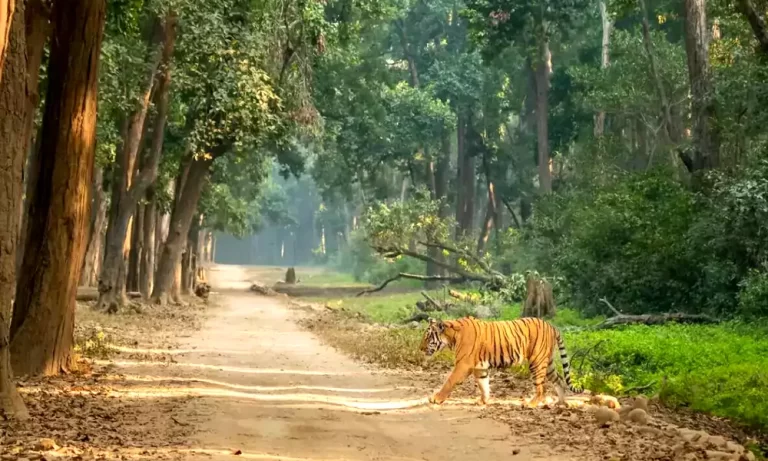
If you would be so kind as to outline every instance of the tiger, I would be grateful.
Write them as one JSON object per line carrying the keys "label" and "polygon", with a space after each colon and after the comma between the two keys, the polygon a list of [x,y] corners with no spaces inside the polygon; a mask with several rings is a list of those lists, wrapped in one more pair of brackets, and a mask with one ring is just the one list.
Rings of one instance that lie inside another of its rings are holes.
{"label": "tiger", "polygon": [[[535,386],[535,396],[525,402],[531,408],[537,407],[544,399],[544,389],[545,377],[555,385],[560,405],[565,405],[565,389],[578,394],[581,390],[572,385],[567,351],[558,328],[539,318],[522,318],[512,321],[482,321],[470,316],[461,319],[441,321],[430,318],[419,349],[429,356],[447,347],[455,350],[455,361],[453,370],[440,390],[429,397],[429,402],[440,405],[448,398],[453,388],[472,374],[481,393],[478,404],[486,405],[490,399],[489,368],[503,368],[528,362]],[[557,373],[554,364],[555,345],[559,350],[563,371],[563,378]]]}

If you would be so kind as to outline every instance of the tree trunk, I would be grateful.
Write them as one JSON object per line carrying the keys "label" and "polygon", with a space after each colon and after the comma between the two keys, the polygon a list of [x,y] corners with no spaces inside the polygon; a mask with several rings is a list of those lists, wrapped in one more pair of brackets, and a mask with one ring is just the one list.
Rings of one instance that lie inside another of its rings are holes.
{"label": "tree trunk", "polygon": [[79,285],[84,286],[96,286],[98,278],[98,274],[101,262],[100,257],[106,221],[107,206],[106,195],[103,186],[103,169],[95,166],[94,171],[93,193],[91,219],[91,228],[89,236],[89,240],[80,280]]}
{"label": "tree trunk", "polygon": [[147,192],[147,204],[145,205],[143,227],[143,240],[144,245],[141,257],[141,261],[139,290],[142,294],[143,299],[149,299],[151,292],[154,274],[155,258],[155,243],[156,229],[157,209],[154,194],[154,188],[150,187]]}
{"label": "tree trunk", "polygon": [[185,256],[186,260],[182,266],[182,285],[181,290],[183,295],[190,295],[194,292],[198,253],[198,249],[200,226],[201,216],[194,217],[190,226],[188,234]]}
{"label": "tree trunk", "polygon": [[[51,32],[50,21],[50,12],[42,0],[28,0],[24,9],[25,31],[27,58],[26,64],[28,83],[27,94],[28,98],[26,112],[25,136],[30,140],[35,130],[35,115],[40,102],[39,87],[39,73],[44,54],[44,49]],[[37,185],[37,174],[39,170],[39,146],[40,138],[39,133],[35,142],[29,141],[26,157],[24,173],[24,198],[21,213],[21,228],[17,250],[16,269],[20,270],[24,252],[25,241],[27,234],[27,217],[29,213],[29,199]]]}
{"label": "tree trunk", "polygon": [[180,259],[192,219],[196,211],[199,199],[214,158],[197,158],[191,161],[185,181],[180,195],[178,204],[173,209],[169,226],[169,232],[159,260],[152,296],[154,302],[163,304],[167,302],[167,298],[172,286],[176,269],[180,263]]}
{"label": "tree trunk", "polygon": [[468,130],[470,129],[471,119],[464,110],[460,110],[457,119],[457,137],[458,151],[457,174],[457,209],[456,213],[457,229],[457,237],[462,237],[471,233],[474,215],[475,175],[474,155],[469,149],[468,136]]}
{"label": "tree trunk", "polygon": [[9,39],[16,6],[15,0],[0,0],[0,81],[2,81],[3,71],[6,56],[8,54]]}
{"label": "tree trunk", "polygon": [[[150,73],[146,81],[140,105],[131,117],[120,160],[121,172],[116,183],[117,192],[113,194],[114,220],[110,222],[104,264],[98,288],[102,294],[98,306],[112,311],[120,306],[116,281],[119,277],[121,258],[121,246],[125,240],[129,221],[140,199],[157,176],[157,168],[162,150],[162,144],[168,109],[168,94],[170,86],[170,65],[175,44],[176,15],[170,12],[161,23],[157,24],[150,43]],[[148,157],[135,181],[132,181],[135,161],[144,130],[144,124],[149,103],[153,90],[156,97],[157,112],[154,123],[152,144]]]}
{"label": "tree trunk", "polygon": [[22,199],[23,166],[29,140],[24,134],[27,87],[25,41],[23,15],[23,1],[19,6],[14,19],[14,2],[0,1],[0,131],[3,141],[0,145],[0,196],[0,295],[0,419],[27,419],[28,412],[15,386],[11,364],[9,327],[16,283],[16,266],[15,253],[17,249],[20,216],[19,211]]}
{"label": "tree trunk", "polygon": [[130,233],[131,237],[131,244],[129,252],[126,287],[128,291],[135,292],[139,291],[139,272],[140,261],[143,250],[143,227],[144,209],[143,205],[138,205],[136,210],[132,224],[132,229]]}
{"label": "tree trunk", "polygon": [[86,245],[95,144],[99,62],[106,8],[105,0],[81,0],[69,2],[55,2],[53,10],[53,33],[48,74],[58,76],[48,82],[41,140],[41,166],[38,186],[31,200],[29,231],[14,307],[13,330],[11,339],[12,365],[18,375],[55,374],[69,368],[74,340],[74,314],[76,293]]}
{"label": "tree trunk", "polygon": [[691,108],[694,154],[692,161],[693,165],[693,171],[715,168],[719,165],[719,143],[714,122],[714,116],[713,89],[708,59],[709,45],[709,29],[707,24],[705,0],[685,0],[685,39],[687,60],[691,90]]}
{"label": "tree trunk", "polygon": [[[607,10],[606,0],[600,0],[599,5],[602,27],[601,58],[601,68],[604,72],[606,70],[609,64],[609,53],[610,37],[613,24]],[[595,116],[594,136],[598,138],[603,136],[605,128],[605,120],[606,114],[604,110],[600,110]]]}
{"label": "tree trunk", "polygon": [[535,75],[536,81],[536,115],[539,187],[541,192],[547,193],[552,191],[552,183],[549,148],[548,137],[548,108],[549,80],[551,72],[551,55],[548,40],[545,36],[539,37],[539,53],[537,59]]}

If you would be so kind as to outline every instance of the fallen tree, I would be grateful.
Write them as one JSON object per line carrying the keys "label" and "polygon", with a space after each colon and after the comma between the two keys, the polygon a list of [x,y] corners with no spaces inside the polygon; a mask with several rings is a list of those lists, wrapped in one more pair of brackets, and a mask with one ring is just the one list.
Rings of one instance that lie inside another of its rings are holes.
{"label": "fallen tree", "polygon": [[605,298],[600,298],[599,301],[606,305],[615,315],[609,318],[592,328],[597,329],[610,329],[618,326],[638,324],[647,325],[660,325],[671,322],[693,324],[712,324],[719,323],[721,320],[702,314],[672,313],[630,315],[622,313],[617,309]]}

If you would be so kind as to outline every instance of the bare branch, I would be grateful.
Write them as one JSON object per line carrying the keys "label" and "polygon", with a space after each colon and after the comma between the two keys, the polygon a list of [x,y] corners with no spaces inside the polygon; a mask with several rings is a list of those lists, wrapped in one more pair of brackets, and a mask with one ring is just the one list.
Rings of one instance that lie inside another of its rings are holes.
{"label": "bare branch", "polygon": [[613,311],[616,316],[619,316],[624,315],[618,310],[604,297],[597,300],[607,305],[610,310]]}
{"label": "bare branch", "polygon": [[460,283],[468,280],[464,277],[456,277],[434,276],[427,276],[405,273],[400,273],[386,280],[377,287],[362,291],[355,296],[358,297],[383,290],[388,284],[402,278],[426,281],[442,281],[454,283]]}

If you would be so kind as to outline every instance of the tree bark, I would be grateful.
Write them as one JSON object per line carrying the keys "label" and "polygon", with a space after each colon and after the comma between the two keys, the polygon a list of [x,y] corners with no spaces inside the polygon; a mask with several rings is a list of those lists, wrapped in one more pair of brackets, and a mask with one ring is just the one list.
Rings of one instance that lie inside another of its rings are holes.
{"label": "tree bark", "polygon": [[103,185],[103,169],[100,167],[95,167],[94,172],[92,208],[89,241],[81,273],[80,286],[97,286],[98,276],[101,263],[101,252],[106,222],[107,206],[106,195]]}
{"label": "tree bark", "polygon": [[14,19],[14,2],[0,1],[0,131],[3,141],[0,145],[0,195],[0,418],[17,419],[27,419],[28,412],[15,386],[11,364],[9,327],[17,276],[15,255],[17,248],[20,216],[19,211],[22,199],[23,166],[29,140],[24,136],[27,87],[25,41],[23,15],[23,1],[19,6]]}
{"label": "tree bark", "polygon": [[[114,311],[122,305],[119,289],[120,262],[124,260],[124,243],[131,217],[140,199],[157,176],[157,169],[161,154],[168,109],[168,94],[170,86],[170,66],[175,45],[176,17],[174,13],[169,13],[160,24],[156,25],[154,37],[150,42],[150,55],[151,71],[145,84],[141,103],[131,118],[120,160],[121,169],[113,196],[114,209],[108,230],[104,262],[98,288],[103,294],[97,306]],[[155,117],[152,142],[149,155],[137,176],[136,181],[132,181],[134,165],[144,129],[144,124],[151,96],[154,90],[156,97],[157,113]]]}
{"label": "tree bark", "polygon": [[687,61],[691,91],[691,110],[693,129],[693,139],[694,153],[692,161],[694,171],[716,168],[719,164],[719,142],[715,127],[714,116],[713,88],[708,58],[709,46],[709,29],[707,24],[705,0],[684,0],[686,18],[685,25],[685,38]]}
{"label": "tree bark", "polygon": [[188,296],[192,294],[195,286],[195,281],[198,253],[198,247],[201,215],[194,217],[190,226],[187,238],[186,251],[182,266],[182,280],[181,293]]}
{"label": "tree bark", "polygon": [[53,10],[53,37],[47,75],[58,76],[48,82],[41,140],[41,164],[38,187],[30,199],[29,234],[15,299],[11,346],[13,368],[18,375],[56,374],[69,367],[73,355],[75,298],[86,245],[95,144],[99,62],[104,26],[106,5],[104,0],[82,0],[69,2],[55,2]]}
{"label": "tree bark", "polygon": [[144,248],[141,255],[140,270],[140,281],[139,286],[143,299],[149,299],[151,292],[153,281],[155,261],[155,243],[156,229],[157,209],[154,194],[154,188],[150,187],[147,191],[147,203],[144,210],[143,233]]}
{"label": "tree bark", "polygon": [[[602,27],[601,56],[601,69],[604,71],[609,67],[609,55],[610,37],[613,25],[613,23],[608,13],[607,8],[606,0],[600,0],[599,5]],[[605,120],[606,114],[604,110],[599,110],[595,116],[594,136],[598,138],[603,136],[605,128]]]}
{"label": "tree bark", "polygon": [[3,71],[6,56],[8,53],[9,39],[16,6],[15,0],[0,0],[0,81],[2,81]]}
{"label": "tree bark", "polygon": [[457,208],[456,212],[457,230],[457,237],[462,237],[468,235],[472,232],[475,209],[474,210],[475,194],[475,165],[473,153],[470,149],[470,144],[468,141],[468,132],[471,128],[471,117],[468,117],[466,110],[460,108],[457,120],[457,141],[458,147],[457,182]]}
{"label": "tree bark", "polygon": [[128,259],[126,286],[126,290],[135,292],[139,291],[139,269],[141,256],[143,249],[143,228],[144,208],[142,205],[138,205],[134,214],[134,218],[132,222],[132,228],[130,234],[131,238],[131,242]]}
{"label": "tree bark", "polygon": [[541,192],[548,193],[552,191],[552,183],[548,137],[548,108],[549,82],[551,71],[551,55],[549,47],[549,43],[544,33],[539,38],[539,46],[535,72],[536,84],[536,115],[539,188]]}
{"label": "tree bark", "polygon": [[[24,9],[25,31],[27,58],[26,66],[28,82],[26,118],[25,134],[30,141],[35,130],[35,115],[40,102],[39,87],[39,73],[44,55],[44,49],[51,32],[50,19],[50,12],[46,5],[40,0],[28,0]],[[29,142],[25,163],[24,176],[24,197],[21,215],[21,230],[19,234],[19,243],[17,248],[16,269],[20,271],[27,232],[27,217],[29,213],[29,199],[37,185],[37,174],[39,170],[39,143],[40,139],[39,132],[36,142]]]}
{"label": "tree bark", "polygon": [[[165,304],[171,290],[176,270],[180,263],[180,259],[192,219],[196,211],[200,196],[215,156],[198,157],[190,162],[187,175],[183,183],[179,200],[172,213],[169,226],[169,232],[159,258],[158,267],[152,294],[152,300],[156,303]],[[227,149],[223,146],[217,146],[219,156]]]}

